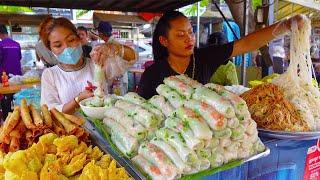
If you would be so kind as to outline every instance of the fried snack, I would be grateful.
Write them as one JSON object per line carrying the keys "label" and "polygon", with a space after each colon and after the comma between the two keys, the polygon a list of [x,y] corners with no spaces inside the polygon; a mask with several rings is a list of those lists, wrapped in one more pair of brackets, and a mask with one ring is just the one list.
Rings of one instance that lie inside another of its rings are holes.
{"label": "fried snack", "polygon": [[14,152],[18,150],[19,150],[20,146],[20,143],[19,138],[15,137],[12,137],[11,140],[9,148],[9,152]]}
{"label": "fried snack", "polygon": [[12,131],[19,122],[20,116],[20,109],[19,107],[15,107],[13,113],[9,113],[9,114],[6,119],[4,123],[3,127],[0,133],[0,141],[3,141],[5,137],[6,136]]}
{"label": "fried snack", "polygon": [[69,120],[73,123],[79,126],[83,125],[85,122],[85,120],[81,118],[76,116],[63,113],[63,116]]}
{"label": "fried snack", "polygon": [[52,121],[51,114],[49,110],[47,104],[46,106],[45,104],[41,106],[41,109],[44,120],[45,125],[50,128],[52,127]]}
{"label": "fried snack", "polygon": [[62,113],[60,112],[55,108],[54,108],[49,111],[52,113],[56,120],[58,120],[63,126],[67,133],[71,133],[72,135],[72,133],[76,128],[76,126],[74,124],[64,117]]}
{"label": "fried snack", "polygon": [[33,144],[35,137],[33,135],[32,131],[29,129],[28,129],[25,134],[26,145],[29,147],[30,146]]}
{"label": "fried snack", "polygon": [[299,112],[292,103],[285,99],[283,92],[279,87],[273,84],[268,83],[257,86],[246,92],[240,96],[246,101],[249,110],[253,119],[257,122],[258,127],[266,129],[284,131],[309,131],[310,129],[306,121],[303,120]]}
{"label": "fried snack", "polygon": [[65,129],[63,128],[61,124],[57,121],[53,121],[52,126],[53,124],[53,131],[59,136],[65,135],[66,133]]}
{"label": "fried snack", "polygon": [[31,116],[29,110],[26,99],[22,99],[21,102],[21,116],[23,121],[25,125],[28,129],[32,129],[35,128],[35,125],[33,124]]}
{"label": "fried snack", "polygon": [[29,109],[30,109],[34,124],[38,127],[42,127],[43,125],[43,120],[41,116],[32,104],[29,105]]}

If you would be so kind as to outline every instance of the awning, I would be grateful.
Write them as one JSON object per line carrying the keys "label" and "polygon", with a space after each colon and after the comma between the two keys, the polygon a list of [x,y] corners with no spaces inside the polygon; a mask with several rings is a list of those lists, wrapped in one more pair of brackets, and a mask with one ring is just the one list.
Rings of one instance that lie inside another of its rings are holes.
{"label": "awning", "polygon": [[315,0],[278,0],[278,3],[275,3],[275,12],[274,10],[275,17],[277,21],[283,19],[292,15],[299,14],[305,14],[309,17],[314,21],[320,20],[320,2],[318,2]]}
{"label": "awning", "polygon": [[25,13],[24,14],[8,13],[0,13],[0,23],[8,25],[15,25],[13,24],[25,25],[38,26],[45,18],[49,16],[50,15],[42,14],[43,15]]}
{"label": "awning", "polygon": [[136,12],[162,12],[176,9],[196,2],[200,0],[0,0],[2,5],[24,6],[31,7],[36,7],[59,8],[82,9],[93,10],[104,10],[113,11]]}
{"label": "awning", "polygon": [[132,26],[132,24],[138,25],[147,24],[148,22],[143,20],[137,15],[130,15],[112,14],[102,13],[94,12],[93,15],[93,22],[95,27],[97,27],[99,22],[102,21],[108,21],[114,26]]}

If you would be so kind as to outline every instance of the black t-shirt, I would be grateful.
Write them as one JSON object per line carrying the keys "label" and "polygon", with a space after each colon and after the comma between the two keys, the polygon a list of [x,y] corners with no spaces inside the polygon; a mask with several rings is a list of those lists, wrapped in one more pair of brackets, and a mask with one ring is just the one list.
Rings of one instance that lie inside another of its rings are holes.
{"label": "black t-shirt", "polygon": [[[195,72],[194,79],[198,81],[203,84],[208,83],[212,75],[221,64],[226,64],[233,51],[233,42],[227,44],[215,46],[208,46],[203,48],[195,49],[194,53],[195,61]],[[145,70],[141,78],[140,83],[138,90],[138,94],[143,97],[147,99],[151,98],[153,95],[157,94],[156,91],[157,86],[163,83],[164,78],[174,75],[178,75],[170,66],[166,60],[158,61]],[[185,73],[190,77],[192,77],[193,70],[193,66],[192,55],[190,62]]]}
{"label": "black t-shirt", "polygon": [[82,48],[84,57],[89,58],[90,58],[90,52],[92,51],[92,47],[88,45],[82,45]]}

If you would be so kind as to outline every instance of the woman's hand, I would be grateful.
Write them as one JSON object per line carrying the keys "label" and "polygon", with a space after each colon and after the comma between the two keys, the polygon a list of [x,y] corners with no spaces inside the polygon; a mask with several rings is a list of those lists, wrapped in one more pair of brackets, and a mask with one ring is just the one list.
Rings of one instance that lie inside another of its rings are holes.
{"label": "woman's hand", "polygon": [[91,58],[94,62],[102,67],[105,65],[106,60],[110,57],[121,56],[121,48],[122,48],[120,44],[108,43],[109,44],[105,44],[94,47],[90,54]]}
{"label": "woman's hand", "polygon": [[79,102],[83,100],[94,96],[93,92],[88,90],[86,90],[84,91],[78,94],[80,95],[76,96],[78,97]]}

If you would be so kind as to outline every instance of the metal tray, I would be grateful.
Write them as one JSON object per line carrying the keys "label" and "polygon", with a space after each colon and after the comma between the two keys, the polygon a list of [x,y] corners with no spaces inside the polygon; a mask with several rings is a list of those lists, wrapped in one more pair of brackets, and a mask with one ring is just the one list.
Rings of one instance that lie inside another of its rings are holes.
{"label": "metal tray", "polygon": [[83,126],[90,134],[91,139],[93,144],[94,144],[99,147],[102,151],[111,155],[113,159],[115,159],[120,166],[125,168],[128,173],[133,179],[138,180],[146,179],[139,171],[135,169],[132,163],[126,158],[121,156],[116,152],[115,152],[106,140],[103,139],[103,138],[93,125],[87,120],[85,124]]}
{"label": "metal tray", "polygon": [[[101,147],[101,148],[110,154],[114,159],[118,161],[121,166],[123,166],[134,179],[139,179],[144,180],[148,178],[136,168],[132,162],[128,158],[121,155],[115,150],[113,149],[107,140],[102,137],[102,136],[94,126],[92,121],[91,120],[87,120],[87,122],[85,125],[86,129],[95,136],[99,140],[103,147]],[[265,151],[248,158],[242,160],[243,164],[244,163],[251,161],[268,156],[270,154],[270,150],[267,146],[265,150]],[[225,164],[227,166],[228,164],[229,163]]]}
{"label": "metal tray", "polygon": [[274,138],[278,139],[295,140],[312,140],[319,139],[320,137],[320,131],[299,132],[279,131],[276,131],[259,128],[258,127],[259,135],[259,136],[264,137]]}

